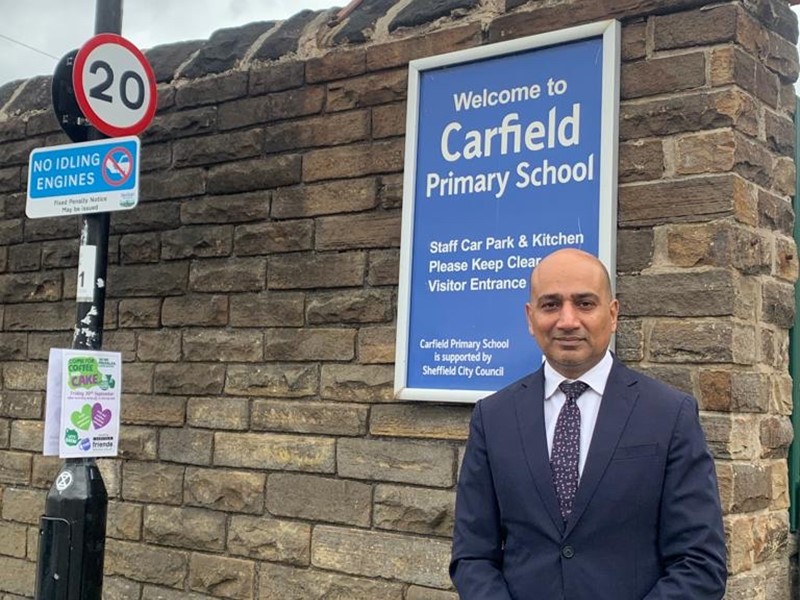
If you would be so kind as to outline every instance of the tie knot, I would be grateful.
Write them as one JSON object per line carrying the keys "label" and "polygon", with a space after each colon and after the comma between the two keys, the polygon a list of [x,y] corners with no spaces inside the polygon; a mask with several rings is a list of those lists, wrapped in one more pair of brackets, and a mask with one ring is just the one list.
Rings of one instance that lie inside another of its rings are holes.
{"label": "tie knot", "polygon": [[578,381],[570,382],[564,381],[558,386],[565,395],[568,400],[575,401],[588,389],[589,385],[582,381]]}

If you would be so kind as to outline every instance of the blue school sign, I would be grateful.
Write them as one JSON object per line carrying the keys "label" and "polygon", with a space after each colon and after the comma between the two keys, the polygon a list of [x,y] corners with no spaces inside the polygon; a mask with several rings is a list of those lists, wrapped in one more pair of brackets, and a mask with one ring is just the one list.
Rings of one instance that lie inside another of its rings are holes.
{"label": "blue school sign", "polygon": [[543,357],[528,332],[524,315],[531,269],[547,254],[562,247],[578,247],[598,256],[612,272],[616,221],[616,159],[619,25],[615,20],[412,62],[409,77],[409,130],[407,134],[395,390],[398,399],[473,401],[508,384],[537,368]]}
{"label": "blue school sign", "polygon": [[30,154],[26,210],[27,217],[34,218],[132,209],[138,202],[138,180],[140,144],[138,137],[133,136],[34,149]]}

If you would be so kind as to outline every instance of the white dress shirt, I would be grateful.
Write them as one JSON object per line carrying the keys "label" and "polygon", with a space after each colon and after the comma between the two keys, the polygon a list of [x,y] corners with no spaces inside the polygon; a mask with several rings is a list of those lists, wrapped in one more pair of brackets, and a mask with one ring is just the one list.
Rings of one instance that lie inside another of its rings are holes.
{"label": "white dress shirt", "polygon": [[[581,415],[579,461],[579,476],[582,475],[606,384],[613,362],[610,352],[607,350],[605,355],[598,364],[578,378],[590,387],[578,398],[577,403]],[[553,441],[558,415],[566,400],[566,395],[557,387],[564,381],[575,381],[566,378],[554,370],[545,360],[544,369],[544,417],[545,421],[548,455],[552,452]]]}

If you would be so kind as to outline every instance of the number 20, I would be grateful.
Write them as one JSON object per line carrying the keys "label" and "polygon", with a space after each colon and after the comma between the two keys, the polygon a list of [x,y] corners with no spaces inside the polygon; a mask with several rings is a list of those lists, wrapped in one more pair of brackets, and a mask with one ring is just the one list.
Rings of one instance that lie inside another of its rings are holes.
{"label": "number 20", "polygon": [[[145,94],[145,85],[143,80],[139,74],[133,71],[128,70],[123,72],[120,78],[119,85],[120,99],[125,106],[132,110],[137,110],[143,105]],[[100,60],[92,62],[89,71],[94,74],[101,70],[105,72],[105,79],[97,85],[89,89],[89,95],[93,98],[111,103],[114,101],[113,97],[105,92],[108,88],[112,86],[114,81],[114,75],[113,70],[107,62]],[[132,100],[128,97],[128,81],[133,81],[136,85],[137,96]]]}

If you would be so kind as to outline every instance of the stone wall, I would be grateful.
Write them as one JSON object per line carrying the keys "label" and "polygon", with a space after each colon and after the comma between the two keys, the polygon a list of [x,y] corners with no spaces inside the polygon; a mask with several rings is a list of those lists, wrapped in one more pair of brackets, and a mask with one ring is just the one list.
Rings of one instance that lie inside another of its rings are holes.
{"label": "stone wall", "polygon": [[[729,542],[730,600],[779,600],[790,597],[787,450],[791,437],[787,331],[793,323],[797,254],[792,236],[794,180],[794,82],[798,72],[796,20],[784,0],[628,0],[615,2],[591,0],[365,0],[349,17],[337,22],[334,11],[303,11],[289,21],[257,23],[216,33],[209,40],[158,47],[148,52],[160,83],[158,117],[143,137],[142,201],[134,211],[113,213],[104,347],[124,353],[122,455],[101,462],[110,497],[104,597],[129,600],[273,599],[456,600],[447,575],[456,476],[471,407],[393,402],[392,392],[407,63],[416,58],[614,17],[623,21],[617,286],[623,310],[617,350],[624,360],[695,394],[717,463]],[[24,215],[27,156],[31,149],[66,142],[49,109],[49,77],[0,86],[0,599],[15,600],[33,595],[39,514],[59,461],[40,456],[47,349],[70,346],[75,307],[78,222],[73,217],[29,221]]]}

